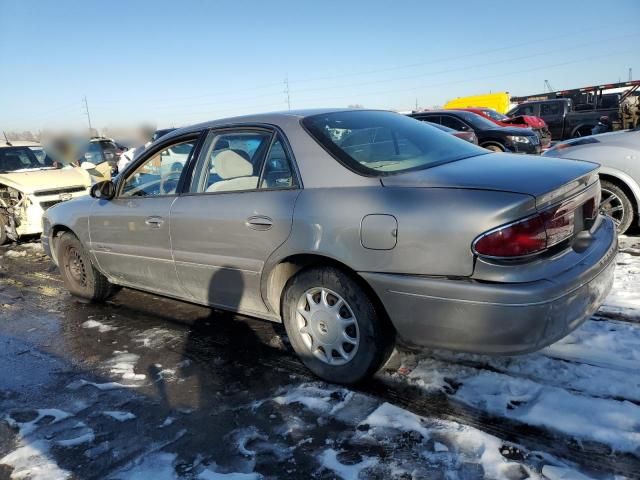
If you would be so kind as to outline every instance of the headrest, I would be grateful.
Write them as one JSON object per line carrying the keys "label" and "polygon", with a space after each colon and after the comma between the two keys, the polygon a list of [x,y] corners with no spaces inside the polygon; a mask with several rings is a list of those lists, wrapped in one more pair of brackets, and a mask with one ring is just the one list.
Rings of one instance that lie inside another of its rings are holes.
{"label": "headrest", "polygon": [[227,179],[253,175],[253,166],[250,161],[246,158],[246,152],[235,150],[224,150],[216,154],[214,162],[215,169],[218,176],[223,179]]}

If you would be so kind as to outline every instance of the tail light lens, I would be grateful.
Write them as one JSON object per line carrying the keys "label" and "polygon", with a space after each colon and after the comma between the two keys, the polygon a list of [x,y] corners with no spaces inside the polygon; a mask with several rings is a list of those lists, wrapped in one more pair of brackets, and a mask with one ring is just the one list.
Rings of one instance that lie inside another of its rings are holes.
{"label": "tail light lens", "polygon": [[474,242],[473,249],[478,255],[493,257],[502,257],[507,258],[525,256],[543,250],[547,247],[547,236],[543,220],[541,215],[536,215],[529,218],[500,228],[486,233],[481,236]]}
{"label": "tail light lens", "polygon": [[[475,253],[482,256],[502,258],[515,258],[538,253],[569,238],[574,234],[575,226],[575,216],[578,205],[572,200],[555,205],[535,215],[490,231],[480,236],[474,241],[473,248]],[[593,197],[582,205],[584,219],[596,219],[598,198]]]}

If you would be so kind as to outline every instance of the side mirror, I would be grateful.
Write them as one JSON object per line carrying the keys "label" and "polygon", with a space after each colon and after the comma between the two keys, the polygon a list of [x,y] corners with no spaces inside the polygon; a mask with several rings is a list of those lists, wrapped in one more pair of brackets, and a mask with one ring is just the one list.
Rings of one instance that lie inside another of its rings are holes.
{"label": "side mirror", "polygon": [[98,182],[91,187],[90,194],[93,198],[109,200],[114,198],[116,193],[116,189],[115,185],[112,181],[108,180],[106,181]]}
{"label": "side mirror", "polygon": [[95,169],[97,167],[94,163],[87,161],[84,162],[82,162],[80,166],[81,168],[88,171],[89,170]]}

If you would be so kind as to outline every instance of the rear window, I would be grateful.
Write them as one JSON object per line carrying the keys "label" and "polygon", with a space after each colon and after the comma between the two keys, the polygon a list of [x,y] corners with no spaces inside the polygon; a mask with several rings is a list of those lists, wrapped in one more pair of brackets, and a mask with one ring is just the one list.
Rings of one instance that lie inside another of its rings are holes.
{"label": "rear window", "polygon": [[349,168],[365,175],[385,175],[426,168],[440,164],[487,153],[487,151],[439,130],[428,124],[396,113],[380,111],[347,111],[317,115],[304,118],[302,122],[307,131],[329,152]]}

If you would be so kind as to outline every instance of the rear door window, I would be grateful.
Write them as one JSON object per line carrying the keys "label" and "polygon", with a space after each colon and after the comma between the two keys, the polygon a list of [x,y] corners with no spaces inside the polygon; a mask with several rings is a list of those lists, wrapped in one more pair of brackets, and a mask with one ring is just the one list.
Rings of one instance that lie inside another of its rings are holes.
{"label": "rear door window", "polygon": [[216,131],[210,131],[203,147],[190,190],[193,193],[207,193],[252,190],[257,189],[262,167],[262,162],[270,145],[272,133],[265,131]]}
{"label": "rear door window", "polygon": [[454,117],[447,115],[443,115],[441,118],[441,124],[454,130],[459,131],[469,131],[470,127],[460,120]]}

